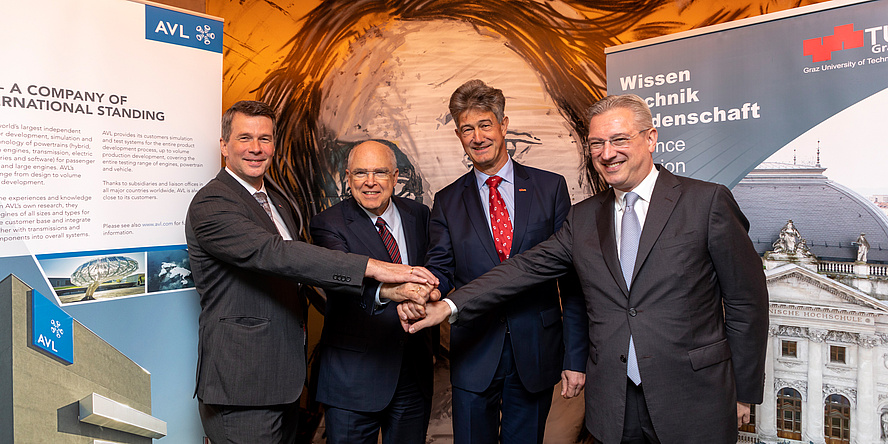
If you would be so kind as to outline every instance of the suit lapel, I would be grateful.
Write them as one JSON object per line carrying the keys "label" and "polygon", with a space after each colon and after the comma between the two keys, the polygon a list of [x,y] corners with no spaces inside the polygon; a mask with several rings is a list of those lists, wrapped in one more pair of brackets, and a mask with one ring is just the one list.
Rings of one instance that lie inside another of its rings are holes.
{"label": "suit lapel", "polygon": [[477,236],[481,241],[481,247],[495,264],[500,262],[495,246],[492,234],[489,226],[487,220],[489,216],[484,214],[483,206],[481,202],[474,174],[471,170],[469,173],[464,176],[464,187],[462,199],[465,207],[466,213],[475,231]]}
{"label": "suit lapel", "polygon": [[277,227],[269,217],[265,211],[252,194],[223,168],[216,177],[220,181],[228,186],[243,202],[255,215],[254,219],[269,231],[274,233],[278,233]]}
{"label": "suit lapel", "polygon": [[624,279],[617,250],[614,209],[615,203],[615,193],[612,187],[606,191],[607,194],[600,203],[602,207],[598,213],[597,228],[601,250],[605,263],[613,278],[617,283],[626,297],[628,297],[629,292]]}
{"label": "suit lapel", "polygon": [[660,169],[658,178],[655,184],[640,240],[633,276],[637,274],[656,241],[659,237],[675,207],[681,194],[680,182],[670,173],[664,169]]}
{"label": "suit lapel", "polygon": [[276,189],[270,182],[266,180],[266,189],[271,196],[273,205],[276,207],[283,220],[285,225],[289,231],[292,239],[296,240],[301,239],[301,220],[299,224],[294,217],[292,208],[285,196]]}
{"label": "suit lapel", "polygon": [[513,161],[514,173],[514,214],[512,214],[513,230],[513,238],[509,258],[519,253],[527,226],[533,193],[533,183],[524,167]]}
{"label": "suit lapel", "polygon": [[382,260],[387,262],[391,262],[391,258],[380,236],[373,223],[367,215],[359,206],[354,198],[350,198],[345,201],[343,212],[348,230],[364,245],[370,256],[378,260]]}

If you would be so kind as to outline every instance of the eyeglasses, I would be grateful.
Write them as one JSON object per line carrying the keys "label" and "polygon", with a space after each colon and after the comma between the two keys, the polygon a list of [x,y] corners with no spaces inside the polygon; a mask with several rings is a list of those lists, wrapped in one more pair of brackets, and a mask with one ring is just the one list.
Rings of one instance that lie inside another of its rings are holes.
{"label": "eyeglasses", "polygon": [[391,172],[388,170],[378,170],[372,171],[361,170],[357,170],[348,172],[356,179],[361,180],[366,180],[371,174],[375,180],[386,180],[390,178]]}
{"label": "eyeglasses", "polygon": [[612,147],[621,148],[627,147],[632,139],[636,137],[640,134],[653,128],[646,128],[648,129],[641,130],[631,136],[622,135],[614,136],[607,140],[593,140],[588,142],[587,145],[591,151],[597,151],[602,150],[608,141]]}

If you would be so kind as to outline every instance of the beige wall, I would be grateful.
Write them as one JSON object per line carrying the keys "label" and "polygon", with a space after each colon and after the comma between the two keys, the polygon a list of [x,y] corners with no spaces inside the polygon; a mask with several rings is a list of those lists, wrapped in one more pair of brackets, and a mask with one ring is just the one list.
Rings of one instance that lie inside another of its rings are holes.
{"label": "beige wall", "polygon": [[202,13],[206,13],[206,0],[153,0],[157,3]]}

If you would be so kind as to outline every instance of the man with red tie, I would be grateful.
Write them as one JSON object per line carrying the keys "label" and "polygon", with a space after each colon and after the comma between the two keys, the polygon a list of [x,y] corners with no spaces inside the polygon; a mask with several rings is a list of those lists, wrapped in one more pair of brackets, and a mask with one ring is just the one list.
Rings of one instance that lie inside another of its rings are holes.
{"label": "man with red tie", "polygon": [[[487,320],[451,327],[450,355],[453,392],[454,443],[542,443],[546,419],[551,405],[553,386],[561,379],[563,397],[577,396],[584,385],[584,370],[587,357],[587,326],[582,297],[575,280],[562,278],[560,300],[557,281],[553,280],[525,289],[508,304],[487,314]],[[476,278],[512,255],[522,252],[546,239],[559,229],[571,206],[565,179],[559,175],[518,164],[509,157],[505,142],[509,120],[504,114],[505,100],[503,93],[479,80],[471,80],[458,88],[451,96],[449,108],[457,127],[455,131],[474,168],[436,194],[430,222],[430,245],[425,266],[440,279],[439,291],[444,295]],[[565,306],[563,323],[561,305]]]}

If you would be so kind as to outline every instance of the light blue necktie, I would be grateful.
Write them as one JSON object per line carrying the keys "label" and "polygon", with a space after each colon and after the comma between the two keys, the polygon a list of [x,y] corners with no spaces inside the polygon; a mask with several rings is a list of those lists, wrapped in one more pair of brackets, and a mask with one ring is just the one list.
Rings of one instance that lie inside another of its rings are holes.
{"label": "light blue necktie", "polygon": [[[641,230],[640,222],[634,209],[634,205],[639,197],[635,192],[629,192],[624,195],[625,204],[621,224],[620,253],[620,263],[624,278],[627,288],[631,288],[632,276],[636,260]],[[633,339],[630,334],[629,349],[627,367],[627,376],[637,385],[641,385],[641,379]]]}

